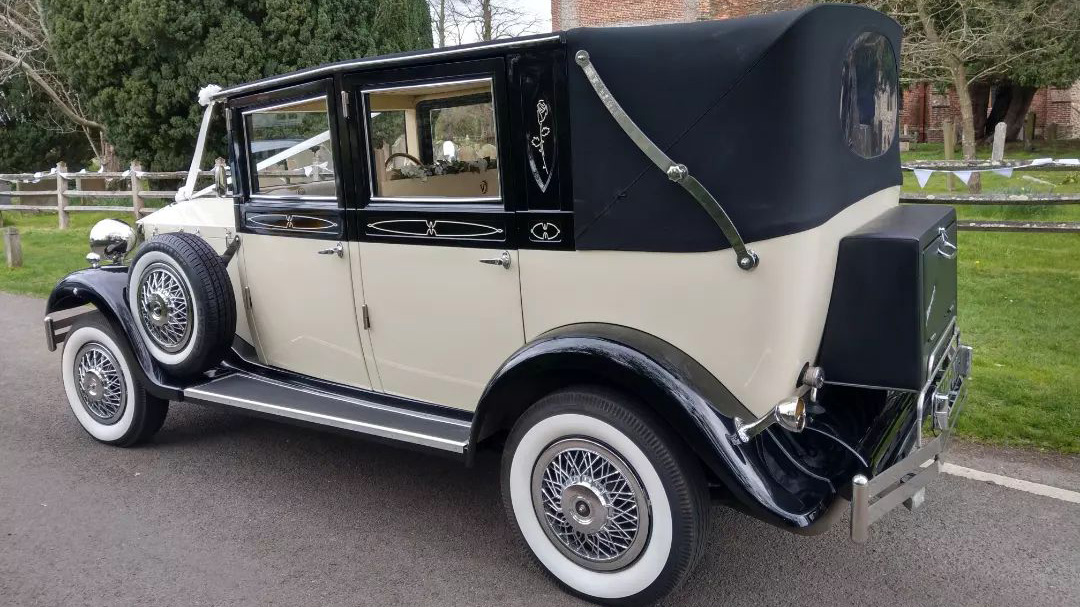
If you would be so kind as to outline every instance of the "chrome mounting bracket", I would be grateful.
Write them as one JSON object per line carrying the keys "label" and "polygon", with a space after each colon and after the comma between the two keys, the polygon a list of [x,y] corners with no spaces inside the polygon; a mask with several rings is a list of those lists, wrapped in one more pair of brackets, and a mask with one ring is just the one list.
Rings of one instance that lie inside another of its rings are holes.
{"label": "chrome mounting bracket", "polygon": [[738,267],[748,271],[754,269],[760,263],[756,253],[748,248],[727,213],[720,204],[697,179],[690,174],[686,166],[674,161],[635,124],[611,93],[592,64],[588,52],[580,49],[575,55],[575,61],[582,69],[602,103],[625,133],[645,155],[673,181],[683,187],[711,217],[718,226],[736,253]]}

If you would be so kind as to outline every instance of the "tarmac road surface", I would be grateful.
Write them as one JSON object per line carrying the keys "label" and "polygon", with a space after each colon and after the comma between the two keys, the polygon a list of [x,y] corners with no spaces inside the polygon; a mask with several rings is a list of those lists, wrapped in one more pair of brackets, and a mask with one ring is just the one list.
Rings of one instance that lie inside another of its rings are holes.
{"label": "tarmac road surface", "polygon": [[[41,325],[43,300],[0,294],[0,606],[81,606],[254,605],[309,606],[554,606],[583,604],[560,592],[531,562],[510,534],[499,498],[497,455],[484,456],[473,470],[437,457],[194,405],[175,404],[155,443],[129,450],[101,446],[80,429],[66,404],[59,374],[59,353],[46,352]],[[929,487],[926,507],[915,513],[897,509],[874,528],[870,544],[856,547],[845,537],[846,520],[821,537],[801,538],[721,507],[714,507],[707,555],[689,583],[667,603],[680,606],[803,605],[1080,606],[1080,505],[977,481],[945,475]],[[1076,488],[1077,459],[1061,458],[1049,464],[1021,462],[1041,475],[1037,482]],[[990,462],[996,454],[982,450],[971,461]]]}

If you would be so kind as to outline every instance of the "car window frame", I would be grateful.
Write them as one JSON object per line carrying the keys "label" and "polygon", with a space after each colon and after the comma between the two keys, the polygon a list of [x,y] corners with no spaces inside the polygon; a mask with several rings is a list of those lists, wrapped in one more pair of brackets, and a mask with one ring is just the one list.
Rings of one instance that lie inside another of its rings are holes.
{"label": "car window frame", "polygon": [[[234,99],[229,102],[229,111],[233,113],[234,123],[239,125],[233,135],[235,140],[234,153],[239,155],[235,166],[243,171],[241,182],[244,203],[264,205],[294,205],[299,204],[330,208],[344,208],[346,193],[342,167],[348,160],[340,141],[340,120],[333,79],[327,78],[312,82],[264,92]],[[288,105],[318,98],[326,98],[328,126],[330,133],[330,148],[333,152],[335,196],[297,194],[285,195],[269,195],[256,193],[257,177],[256,164],[251,153],[251,141],[247,116],[252,113],[269,108]]]}
{"label": "car window frame", "polygon": [[[359,110],[358,123],[362,132],[363,154],[367,193],[365,205],[430,205],[451,207],[458,206],[474,206],[479,208],[502,209],[507,207],[507,187],[508,172],[505,168],[512,158],[506,149],[510,142],[504,143],[503,138],[504,128],[499,97],[499,74],[489,71],[485,73],[454,75],[436,75],[399,81],[389,81],[360,86],[357,92]],[[499,194],[495,196],[469,197],[455,196],[376,196],[376,167],[371,145],[370,128],[370,113],[368,98],[370,93],[414,88],[422,86],[462,84],[487,81],[490,89],[497,155],[497,168],[499,176]]]}

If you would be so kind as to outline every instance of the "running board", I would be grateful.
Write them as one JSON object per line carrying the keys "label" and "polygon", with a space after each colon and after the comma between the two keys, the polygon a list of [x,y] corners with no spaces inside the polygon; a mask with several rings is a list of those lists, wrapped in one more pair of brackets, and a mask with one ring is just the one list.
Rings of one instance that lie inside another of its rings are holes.
{"label": "running board", "polygon": [[471,421],[402,408],[379,402],[338,395],[301,386],[277,381],[242,372],[237,372],[184,390],[185,400],[224,405],[270,415],[446,451],[463,455],[470,440]]}

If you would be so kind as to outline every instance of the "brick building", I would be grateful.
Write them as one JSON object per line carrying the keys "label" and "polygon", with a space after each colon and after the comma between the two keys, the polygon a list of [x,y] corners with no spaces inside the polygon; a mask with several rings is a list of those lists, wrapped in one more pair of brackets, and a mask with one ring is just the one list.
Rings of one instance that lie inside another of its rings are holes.
{"label": "brick building", "polygon": [[[941,125],[945,119],[952,120],[953,124],[959,124],[960,114],[956,93],[952,90],[940,91],[925,83],[907,88],[904,92],[901,116],[902,129],[906,127],[907,132],[918,141],[940,142],[943,138]],[[1035,134],[1037,138],[1044,136],[1047,124],[1057,124],[1057,138],[1080,138],[1080,81],[1069,88],[1044,88],[1036,91],[1028,111],[1035,114]]]}
{"label": "brick building", "polygon": [[[695,20],[731,18],[749,14],[762,4],[762,0],[551,0],[552,27],[555,31],[584,26],[610,26],[691,21]],[[955,92],[941,93],[924,83],[905,89],[901,115],[901,125],[916,141],[941,141],[943,137],[941,125],[945,119],[952,119],[955,125],[960,115]],[[1080,138],[1080,81],[1071,87],[1062,89],[1052,88],[1041,89],[1036,93],[1029,110],[1036,115],[1036,137],[1041,136],[1047,124],[1056,123],[1059,138]],[[768,5],[773,8],[788,6],[793,8],[804,4],[803,0],[771,0]]]}

